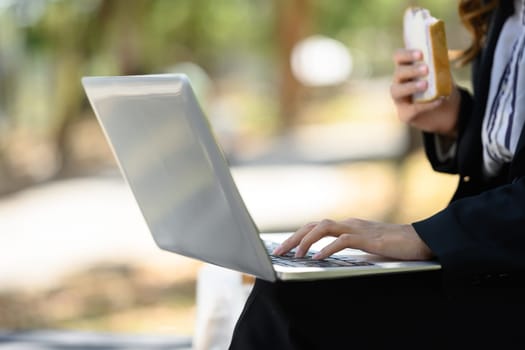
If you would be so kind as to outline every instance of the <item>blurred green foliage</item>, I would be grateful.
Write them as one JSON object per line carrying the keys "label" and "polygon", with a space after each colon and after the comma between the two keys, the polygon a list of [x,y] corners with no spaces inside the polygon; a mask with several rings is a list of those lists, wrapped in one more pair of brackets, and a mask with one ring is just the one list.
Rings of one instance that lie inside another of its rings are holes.
{"label": "blurred green foliage", "polygon": [[[191,62],[204,70],[212,82],[235,78],[237,90],[254,95],[249,101],[261,100],[260,104],[251,104],[254,114],[271,121],[293,114],[291,101],[297,94],[285,90],[301,88],[296,84],[287,83],[286,67],[289,63],[287,47],[308,34],[321,34],[338,39],[349,47],[354,56],[354,79],[369,79],[390,74],[392,69],[391,57],[394,50],[402,45],[401,20],[404,8],[409,5],[426,6],[436,16],[446,20],[452,48],[465,47],[466,37],[457,18],[455,0],[351,0],[131,0],[2,0],[0,4],[0,155],[0,171],[6,181],[15,176],[7,156],[18,130],[22,129],[29,140],[41,138],[51,152],[57,154],[56,165],[44,178],[58,173],[66,167],[71,157],[67,143],[72,124],[84,117],[92,115],[80,85],[82,75],[146,74],[173,71],[178,64]],[[282,123],[281,126],[290,127],[294,123]],[[289,107],[278,109],[275,103]]]}

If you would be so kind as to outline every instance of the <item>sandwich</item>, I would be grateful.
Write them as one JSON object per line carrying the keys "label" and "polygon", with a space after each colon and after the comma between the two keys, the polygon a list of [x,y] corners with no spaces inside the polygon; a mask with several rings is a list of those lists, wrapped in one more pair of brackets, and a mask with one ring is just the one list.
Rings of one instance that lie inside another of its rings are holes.
{"label": "sandwich", "polygon": [[413,95],[413,102],[429,102],[439,98],[449,96],[452,91],[452,81],[445,30],[445,26],[443,21],[432,16],[428,10],[420,7],[408,7],[405,11],[403,21],[403,35],[406,49],[415,49],[420,50],[423,54],[423,62],[427,64],[428,68],[428,75],[422,78],[428,81],[428,89]]}

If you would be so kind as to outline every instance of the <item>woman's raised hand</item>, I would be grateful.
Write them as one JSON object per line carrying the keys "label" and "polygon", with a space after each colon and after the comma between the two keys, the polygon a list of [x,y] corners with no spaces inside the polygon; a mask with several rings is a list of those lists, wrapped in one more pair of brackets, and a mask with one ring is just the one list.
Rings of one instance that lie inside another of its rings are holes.
{"label": "woman's raised hand", "polygon": [[428,74],[428,67],[422,60],[422,51],[403,49],[399,49],[394,54],[393,58],[395,66],[390,92],[392,98],[395,105],[398,117],[400,120],[414,127],[426,132],[436,133],[446,137],[455,138],[457,133],[457,118],[459,110],[460,100],[460,92],[454,84],[451,96],[426,103],[414,103],[412,100],[412,94],[426,90],[428,86],[426,80],[415,80],[418,78],[423,77]]}

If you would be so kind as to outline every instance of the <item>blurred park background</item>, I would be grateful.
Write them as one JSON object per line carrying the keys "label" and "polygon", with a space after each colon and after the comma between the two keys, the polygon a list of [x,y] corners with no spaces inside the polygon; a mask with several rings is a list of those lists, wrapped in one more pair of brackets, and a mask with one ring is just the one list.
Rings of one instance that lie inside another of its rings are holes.
{"label": "blurred park background", "polygon": [[[107,0],[0,0],[0,330],[61,329],[192,335],[195,330],[197,274],[202,265],[194,260],[161,251],[155,246],[129,192],[122,179],[81,86],[81,76],[171,73],[178,72],[187,74],[231,164],[234,177],[259,228],[265,231],[293,230],[307,222],[327,217],[338,219],[353,217],[409,223],[425,217],[445,206],[455,186],[456,177],[434,173],[426,161],[421,146],[421,135],[397,120],[389,94],[393,51],[403,45],[401,28],[403,11],[409,4],[427,7],[434,16],[445,19],[449,49],[463,49],[470,39],[458,20],[456,0]],[[469,68],[453,68],[453,74],[457,82],[469,88]]]}

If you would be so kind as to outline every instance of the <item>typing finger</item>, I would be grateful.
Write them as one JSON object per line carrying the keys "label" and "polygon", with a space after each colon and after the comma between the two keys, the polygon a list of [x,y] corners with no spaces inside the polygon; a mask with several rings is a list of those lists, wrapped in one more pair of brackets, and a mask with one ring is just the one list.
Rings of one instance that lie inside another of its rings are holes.
{"label": "typing finger", "polygon": [[297,246],[301,242],[302,238],[318,225],[318,222],[312,222],[302,227],[284,241],[271,253],[274,255],[281,255],[286,253]]}
{"label": "typing finger", "polygon": [[342,250],[346,248],[350,248],[361,249],[364,237],[360,235],[350,233],[346,233],[341,235],[336,239],[329,244],[324,247],[317,253],[312,258],[321,260],[328,257],[333,254]]}
{"label": "typing finger", "polygon": [[295,257],[303,257],[310,248],[312,244],[318,241],[322,238],[326,236],[337,236],[346,231],[348,231],[348,226],[340,223],[333,220],[327,219],[323,220],[308,233],[303,237],[298,246],[296,252]]}

